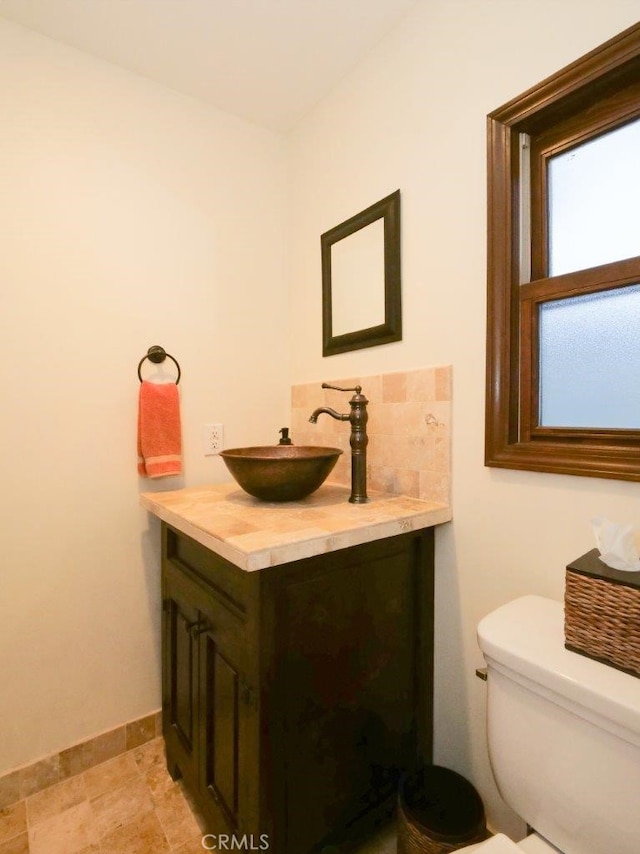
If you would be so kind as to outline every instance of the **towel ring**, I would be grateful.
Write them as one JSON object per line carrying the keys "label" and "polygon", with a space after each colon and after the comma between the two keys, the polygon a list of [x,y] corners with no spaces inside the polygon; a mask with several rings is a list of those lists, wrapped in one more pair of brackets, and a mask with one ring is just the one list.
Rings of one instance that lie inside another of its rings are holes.
{"label": "towel ring", "polygon": [[160,364],[167,358],[171,359],[174,363],[177,369],[176,385],[179,383],[181,375],[181,369],[175,357],[165,351],[163,347],[156,345],[149,347],[146,355],[141,359],[138,365],[138,375],[140,382],[143,382],[141,372],[141,368],[145,360],[148,359],[155,364]]}

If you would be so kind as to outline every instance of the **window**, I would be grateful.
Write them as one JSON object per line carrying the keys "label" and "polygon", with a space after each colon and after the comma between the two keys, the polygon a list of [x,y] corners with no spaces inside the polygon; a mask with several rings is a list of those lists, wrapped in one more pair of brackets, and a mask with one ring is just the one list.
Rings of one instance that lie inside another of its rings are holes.
{"label": "window", "polygon": [[500,467],[640,480],[640,27],[639,23],[488,116],[488,277],[486,465]]}

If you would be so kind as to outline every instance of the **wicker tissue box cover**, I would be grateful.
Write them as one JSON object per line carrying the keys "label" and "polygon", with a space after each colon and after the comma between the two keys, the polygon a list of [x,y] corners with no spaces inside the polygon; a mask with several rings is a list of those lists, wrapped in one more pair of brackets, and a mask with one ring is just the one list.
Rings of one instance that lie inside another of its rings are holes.
{"label": "wicker tissue box cover", "polygon": [[597,660],[640,678],[640,572],[628,572],[613,569],[600,560],[598,549],[593,549],[568,565],[566,569],[565,592],[565,648]]}

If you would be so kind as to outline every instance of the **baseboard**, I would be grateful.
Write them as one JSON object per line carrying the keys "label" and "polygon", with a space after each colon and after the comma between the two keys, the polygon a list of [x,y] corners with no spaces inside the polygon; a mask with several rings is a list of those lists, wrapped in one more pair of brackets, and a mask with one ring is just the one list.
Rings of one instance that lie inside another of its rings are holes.
{"label": "baseboard", "polygon": [[89,739],[29,764],[13,770],[0,776],[0,810],[50,786],[83,772],[96,765],[141,745],[162,734],[161,712],[158,711],[97,735]]}

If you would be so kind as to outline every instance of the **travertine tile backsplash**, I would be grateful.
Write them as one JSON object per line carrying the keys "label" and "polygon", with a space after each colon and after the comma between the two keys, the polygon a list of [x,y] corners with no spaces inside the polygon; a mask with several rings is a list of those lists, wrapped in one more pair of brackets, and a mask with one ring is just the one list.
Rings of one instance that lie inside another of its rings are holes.
{"label": "travertine tile backsplash", "polygon": [[[367,464],[369,489],[450,504],[451,430],[451,366],[439,366],[430,368],[368,376],[336,379],[328,377],[326,382],[348,388],[359,384],[369,401]],[[340,448],[345,452],[328,480],[350,486],[350,467],[349,424],[321,414],[315,426],[308,422],[311,411],[320,406],[328,406],[342,413],[348,413],[351,394],[322,389],[320,382],[297,385],[292,388],[291,436],[295,444],[327,445]]]}

